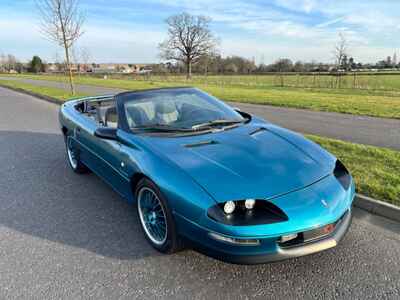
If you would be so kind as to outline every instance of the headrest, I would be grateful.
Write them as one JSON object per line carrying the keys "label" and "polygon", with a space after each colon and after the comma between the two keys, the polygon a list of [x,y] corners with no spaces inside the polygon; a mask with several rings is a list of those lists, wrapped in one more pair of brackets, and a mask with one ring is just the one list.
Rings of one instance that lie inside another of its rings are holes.
{"label": "headrest", "polygon": [[175,102],[169,101],[161,101],[157,103],[155,109],[156,113],[161,114],[169,114],[175,112],[176,112],[176,107],[174,103]]}
{"label": "headrest", "polygon": [[117,112],[116,107],[110,107],[106,110],[105,117],[106,123],[109,122],[117,122]]}

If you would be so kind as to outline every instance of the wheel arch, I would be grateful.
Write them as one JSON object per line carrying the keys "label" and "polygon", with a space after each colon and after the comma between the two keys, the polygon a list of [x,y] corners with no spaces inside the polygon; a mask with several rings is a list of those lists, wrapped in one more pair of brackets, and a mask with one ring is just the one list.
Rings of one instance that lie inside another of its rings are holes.
{"label": "wheel arch", "polygon": [[143,173],[139,172],[135,172],[130,179],[130,181],[132,196],[133,202],[136,202],[136,194],[135,196],[136,189],[139,183],[142,179],[146,178],[152,181],[151,178],[150,178]]}
{"label": "wheel arch", "polygon": [[62,126],[61,130],[64,136],[66,136],[68,132],[68,130],[66,126]]}

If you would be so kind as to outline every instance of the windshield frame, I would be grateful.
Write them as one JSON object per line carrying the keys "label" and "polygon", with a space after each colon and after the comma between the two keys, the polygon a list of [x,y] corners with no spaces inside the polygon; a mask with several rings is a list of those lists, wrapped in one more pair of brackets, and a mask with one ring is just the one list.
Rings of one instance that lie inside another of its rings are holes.
{"label": "windshield frame", "polygon": [[[146,96],[151,96],[152,93],[156,93],[165,91],[178,92],[183,92],[187,91],[188,93],[193,92],[199,93],[199,92],[209,96],[216,101],[219,102],[226,107],[239,114],[243,120],[242,124],[248,122],[249,115],[239,112],[231,107],[220,100],[196,88],[190,87],[174,87],[172,88],[166,88],[152,89],[137,91],[126,92],[115,95],[116,104],[119,117],[119,122],[118,127],[123,130],[127,132],[136,134],[141,133],[146,133],[146,130],[140,130],[141,128],[130,127],[128,123],[125,106],[126,102],[130,102],[136,99],[141,99]],[[189,134],[187,133],[197,134],[206,133],[216,131],[206,127],[199,130],[194,129],[190,131],[182,132],[177,131],[175,132],[171,132],[171,134]],[[159,133],[165,135],[166,132],[161,132]]]}

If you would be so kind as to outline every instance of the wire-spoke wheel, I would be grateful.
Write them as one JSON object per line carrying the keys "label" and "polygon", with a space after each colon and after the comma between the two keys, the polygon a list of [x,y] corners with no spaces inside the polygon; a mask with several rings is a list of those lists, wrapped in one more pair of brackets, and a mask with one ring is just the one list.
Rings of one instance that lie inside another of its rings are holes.
{"label": "wire-spoke wheel", "polygon": [[84,173],[88,173],[89,169],[80,161],[79,153],[75,147],[71,137],[65,137],[66,146],[67,158],[69,164],[72,170],[76,173],[82,174]]}
{"label": "wire-spoke wheel", "polygon": [[144,232],[146,238],[154,248],[164,253],[172,253],[176,252],[182,248],[181,241],[177,233],[173,215],[166,199],[161,192],[157,185],[147,178],[143,178],[136,187],[135,193],[137,202],[137,211],[141,226]]}
{"label": "wire-spoke wheel", "polygon": [[163,207],[158,197],[154,191],[147,187],[143,187],[138,194],[138,207],[140,220],[145,231],[149,239],[156,245],[160,245],[164,244],[167,238],[167,224],[166,215]]}
{"label": "wire-spoke wheel", "polygon": [[76,169],[78,165],[78,161],[76,157],[76,155],[72,147],[70,142],[68,146],[67,144],[67,153],[69,161],[70,164],[73,169]]}

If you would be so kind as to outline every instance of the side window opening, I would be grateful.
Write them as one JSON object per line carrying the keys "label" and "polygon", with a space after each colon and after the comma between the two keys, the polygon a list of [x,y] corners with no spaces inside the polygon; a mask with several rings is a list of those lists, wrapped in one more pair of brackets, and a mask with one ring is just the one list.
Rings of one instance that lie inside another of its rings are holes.
{"label": "side window opening", "polygon": [[103,126],[113,128],[117,128],[118,123],[118,119],[115,100],[112,98],[107,98],[107,99],[95,101],[91,100],[83,102],[76,106],[76,109],[94,121],[99,126]]}

